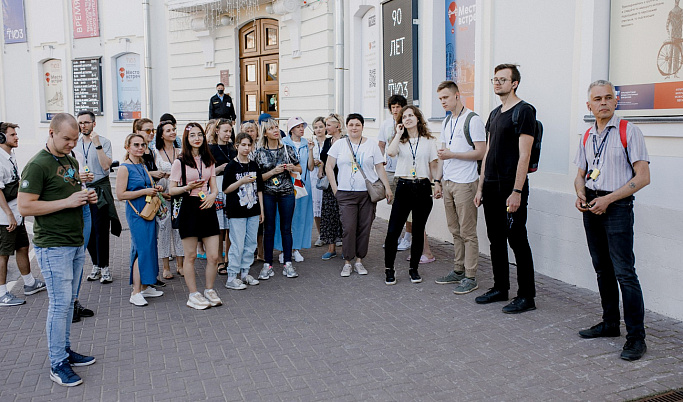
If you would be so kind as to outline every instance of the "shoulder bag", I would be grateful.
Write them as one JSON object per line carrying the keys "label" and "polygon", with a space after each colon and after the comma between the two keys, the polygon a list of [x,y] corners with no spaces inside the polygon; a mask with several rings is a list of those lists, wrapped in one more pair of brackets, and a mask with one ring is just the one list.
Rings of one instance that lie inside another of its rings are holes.
{"label": "shoulder bag", "polygon": [[[139,213],[133,205],[129,199],[128,202],[131,207],[136,214],[142,218],[148,221],[154,220],[162,205],[162,201],[159,195],[155,196],[149,196],[143,209]],[[145,166],[144,168],[150,180],[151,185],[154,186],[154,181]]]}
{"label": "shoulder bag", "polygon": [[[365,181],[366,187],[372,202],[376,203],[386,198],[386,191],[384,185],[379,178],[374,182],[370,182],[367,178],[365,173],[362,167],[360,167],[360,171]],[[349,138],[347,136],[347,144],[351,152],[352,157],[355,164],[358,165],[358,163],[356,160],[351,143]]]}
{"label": "shoulder bag", "polygon": [[[303,198],[309,195],[306,189],[300,173],[298,172],[290,172],[289,173],[292,181],[295,193],[295,199]],[[286,143],[282,145],[285,153],[285,157],[289,165],[292,162],[288,152]]]}

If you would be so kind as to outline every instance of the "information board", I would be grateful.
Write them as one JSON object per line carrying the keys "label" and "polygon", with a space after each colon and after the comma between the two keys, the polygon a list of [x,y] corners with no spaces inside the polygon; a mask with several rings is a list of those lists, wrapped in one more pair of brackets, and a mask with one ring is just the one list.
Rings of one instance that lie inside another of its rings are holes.
{"label": "information board", "polygon": [[73,83],[74,105],[74,110],[76,114],[84,110],[88,110],[97,115],[102,115],[102,96],[101,73],[101,58],[89,58],[87,59],[77,59],[73,61]]}
{"label": "information board", "polygon": [[384,102],[385,106],[389,97],[395,94],[403,95],[411,105],[419,99],[417,31],[417,27],[413,22],[418,18],[417,9],[417,0],[391,0],[382,4],[383,33],[382,31],[383,53]]}

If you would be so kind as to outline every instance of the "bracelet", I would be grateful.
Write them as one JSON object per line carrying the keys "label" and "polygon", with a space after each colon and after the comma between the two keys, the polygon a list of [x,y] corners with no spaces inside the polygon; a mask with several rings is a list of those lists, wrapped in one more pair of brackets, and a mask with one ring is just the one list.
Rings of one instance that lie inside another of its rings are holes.
{"label": "bracelet", "polygon": [[95,146],[97,147],[94,149],[99,150],[103,149],[103,147],[101,144],[100,146]]}
{"label": "bracelet", "polygon": [[436,183],[441,183],[441,180],[439,179],[434,179],[433,181]]}
{"label": "bracelet", "polygon": [[516,193],[522,194],[522,190],[514,188],[513,189],[512,191]]}

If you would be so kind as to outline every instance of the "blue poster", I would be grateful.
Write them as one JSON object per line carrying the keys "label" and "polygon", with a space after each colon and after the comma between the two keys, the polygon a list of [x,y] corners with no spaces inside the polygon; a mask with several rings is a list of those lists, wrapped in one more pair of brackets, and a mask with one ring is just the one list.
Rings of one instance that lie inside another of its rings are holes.
{"label": "blue poster", "polygon": [[141,117],[141,84],[140,61],[140,56],[136,54],[131,53],[120,56],[116,59],[117,75],[118,120],[133,120]]}
{"label": "blue poster", "polygon": [[445,0],[445,7],[446,78],[457,83],[465,104],[468,108],[473,109],[474,99],[475,59],[475,31],[477,11],[476,6],[476,0]]}
{"label": "blue poster", "polygon": [[4,42],[5,44],[18,43],[23,43],[27,42],[26,29],[24,15],[24,7],[23,0],[2,0],[3,22]]}

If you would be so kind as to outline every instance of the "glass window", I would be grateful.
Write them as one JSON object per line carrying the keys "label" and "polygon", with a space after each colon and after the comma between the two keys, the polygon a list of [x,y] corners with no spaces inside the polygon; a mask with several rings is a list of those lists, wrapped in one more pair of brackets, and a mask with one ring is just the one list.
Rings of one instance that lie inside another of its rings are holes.
{"label": "glass window", "polygon": [[247,101],[247,111],[250,112],[257,112],[257,106],[256,95],[254,94],[248,94],[246,95]]}
{"label": "glass window", "polygon": [[276,112],[278,111],[277,98],[277,94],[266,94],[266,98],[267,102],[266,103],[266,107],[268,112]]}
{"label": "glass window", "polygon": [[277,46],[278,44],[277,33],[277,29],[275,28],[266,28],[266,45],[269,46]]}
{"label": "glass window", "polygon": [[245,39],[244,41],[246,50],[247,49],[255,49],[256,47],[256,34],[254,30],[252,30],[245,35]]}
{"label": "glass window", "polygon": [[246,80],[249,82],[254,82],[257,80],[256,71],[256,66],[255,64],[251,64],[246,66],[247,68],[247,76]]}
{"label": "glass window", "polygon": [[273,62],[275,63],[266,63],[266,81],[277,81],[278,79],[278,66],[277,62]]}

